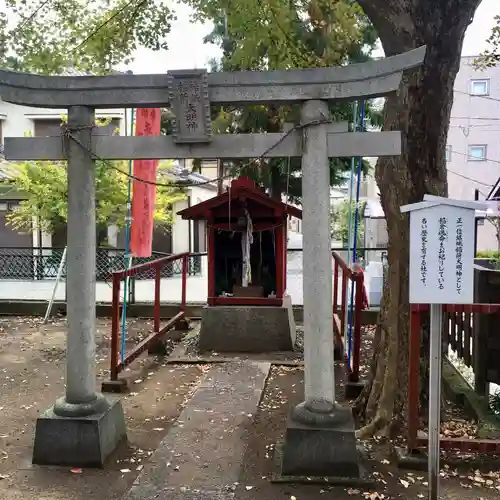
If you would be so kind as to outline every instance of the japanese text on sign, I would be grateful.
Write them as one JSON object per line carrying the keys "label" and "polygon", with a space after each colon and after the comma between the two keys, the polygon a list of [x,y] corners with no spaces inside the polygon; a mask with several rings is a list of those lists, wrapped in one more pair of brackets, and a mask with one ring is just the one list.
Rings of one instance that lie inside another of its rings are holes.
{"label": "japanese text on sign", "polygon": [[427,219],[423,218],[421,222],[421,230],[420,234],[421,238],[421,248],[420,263],[421,281],[424,286],[425,286],[427,282],[427,245],[428,241],[427,236],[428,233],[427,228]]}
{"label": "japanese text on sign", "polygon": [[210,122],[208,95],[206,78],[204,74],[199,72],[181,72],[174,71],[172,75],[171,105],[175,116],[174,137],[177,142],[205,142],[209,140],[211,131]]}
{"label": "japanese text on sign", "polygon": [[183,119],[179,119],[181,124],[184,119],[185,127],[189,130],[195,132],[198,127],[198,109],[200,102],[200,83],[193,79],[179,80],[179,92],[180,102],[183,108]]}
{"label": "japanese text on sign", "polygon": [[417,210],[411,213],[410,242],[410,302],[417,304],[425,304],[472,303],[473,282],[474,240],[474,211],[447,205]]}
{"label": "japanese text on sign", "polygon": [[448,238],[447,222],[448,222],[446,217],[440,217],[439,220],[438,238],[439,242],[438,259],[438,285],[440,290],[444,290],[445,276],[445,265],[446,255],[445,244]]}
{"label": "japanese text on sign", "polygon": [[458,294],[461,294],[462,288],[463,264],[462,257],[463,259],[463,221],[462,217],[458,217],[456,221],[456,239],[455,243],[456,249],[455,254],[456,252],[456,289]]}

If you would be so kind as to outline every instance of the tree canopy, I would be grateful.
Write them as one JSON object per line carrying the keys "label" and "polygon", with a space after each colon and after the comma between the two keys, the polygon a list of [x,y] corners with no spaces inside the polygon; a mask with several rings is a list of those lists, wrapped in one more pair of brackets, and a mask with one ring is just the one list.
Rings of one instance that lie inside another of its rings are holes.
{"label": "tree canopy", "polygon": [[[212,33],[206,38],[206,42],[218,44],[223,52],[222,60],[213,62],[212,71],[283,69],[313,67],[324,67],[368,60],[375,46],[377,34],[357,3],[350,0],[340,0],[328,2],[315,1],[310,3],[252,0],[246,3],[244,10],[221,0],[189,0],[196,12],[196,18],[203,21],[212,21],[214,25]],[[282,132],[285,123],[298,124],[300,110],[299,106],[277,106],[270,105],[241,108],[220,108],[214,111],[214,127],[218,133]],[[299,202],[301,194],[301,163],[299,159],[274,159],[265,161],[232,163],[234,171],[241,172],[268,188],[272,195],[280,198],[283,192],[294,202]],[[330,182],[331,186],[343,183],[350,168],[350,160],[332,159],[330,163]],[[359,115],[354,117],[351,103],[335,103],[330,106],[332,119],[358,123]],[[381,121],[381,113],[368,103],[366,107],[367,122],[378,126]]]}
{"label": "tree canopy", "polygon": [[[0,65],[14,70],[50,74],[60,73],[68,70],[105,74],[130,61],[135,49],[141,46],[155,50],[167,49],[166,39],[176,9],[166,0],[145,1],[141,0],[69,0],[64,3],[42,0],[34,5],[23,0],[7,0],[7,11],[0,16]],[[189,0],[197,19],[214,22],[214,29],[206,41],[221,45],[224,55],[214,69],[222,70],[255,69],[274,69],[298,67],[321,67],[363,61],[369,58],[377,38],[375,30],[356,2],[349,0],[322,1],[315,0],[310,3],[250,0],[244,7],[219,0]],[[262,107],[242,109],[214,109],[214,128],[221,133],[282,131],[284,122],[298,122],[298,109],[289,107]],[[293,201],[300,198],[300,161],[273,160],[257,162],[233,164],[233,171],[243,170],[278,196],[287,191]],[[342,182],[349,167],[349,161],[331,160],[331,185]],[[351,106],[347,104],[331,106],[334,119],[353,121]],[[380,124],[381,114],[369,107],[367,115],[375,125]],[[169,133],[168,120],[164,120],[164,132]]]}
{"label": "tree canopy", "polygon": [[478,66],[482,68],[486,68],[495,66],[500,63],[500,15],[495,16],[496,26],[493,27],[492,32],[487,41],[488,47],[482,55],[478,59],[476,62]]}
{"label": "tree canopy", "polygon": [[60,73],[68,69],[97,74],[109,73],[119,65],[128,63],[134,51],[140,46],[156,50],[167,49],[166,37],[170,30],[170,25],[174,17],[171,7],[171,2],[167,0],[66,0],[62,2],[50,0],[38,0],[34,3],[23,0],[4,0],[7,11],[0,13],[0,66],[14,70],[48,74]]}

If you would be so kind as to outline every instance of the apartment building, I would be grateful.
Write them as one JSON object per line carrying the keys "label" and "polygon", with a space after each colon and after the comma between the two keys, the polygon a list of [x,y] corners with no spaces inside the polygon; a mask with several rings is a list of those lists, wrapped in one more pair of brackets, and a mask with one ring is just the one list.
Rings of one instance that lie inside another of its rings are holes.
{"label": "apartment building", "polygon": [[[479,199],[486,199],[500,177],[500,66],[481,71],[474,67],[474,57],[464,57],[455,83],[454,101],[451,116],[446,152],[449,195],[453,199],[474,200],[475,190],[479,190]],[[478,230],[478,250],[487,250],[498,249],[498,243],[493,225],[487,221],[481,221]]]}
{"label": "apartment building", "polygon": [[[455,83],[455,90],[446,149],[446,156],[449,197],[464,200],[474,200],[477,189],[481,200],[495,196],[496,191],[500,192],[500,66],[482,71],[475,68],[474,63],[475,57],[463,57]],[[362,185],[361,194],[367,201],[366,217],[378,220],[367,223],[370,228],[368,234],[370,246],[376,247],[385,246],[387,242],[387,233],[382,227],[384,215],[379,202],[379,190],[371,174]],[[478,250],[496,250],[499,246],[493,225],[486,220],[479,221],[478,234]]]}

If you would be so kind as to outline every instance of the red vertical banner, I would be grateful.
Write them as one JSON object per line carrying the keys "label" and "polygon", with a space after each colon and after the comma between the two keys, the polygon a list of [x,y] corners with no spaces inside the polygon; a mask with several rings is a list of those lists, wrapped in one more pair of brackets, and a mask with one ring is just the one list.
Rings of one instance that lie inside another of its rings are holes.
{"label": "red vertical banner", "polygon": [[[133,189],[131,214],[132,218],[130,238],[130,252],[135,257],[150,257],[152,253],[152,245],[156,191],[156,176],[158,160],[135,160],[133,166],[133,174],[136,179],[133,180]],[[139,108],[136,112],[136,136],[160,136],[160,109],[154,108]]]}

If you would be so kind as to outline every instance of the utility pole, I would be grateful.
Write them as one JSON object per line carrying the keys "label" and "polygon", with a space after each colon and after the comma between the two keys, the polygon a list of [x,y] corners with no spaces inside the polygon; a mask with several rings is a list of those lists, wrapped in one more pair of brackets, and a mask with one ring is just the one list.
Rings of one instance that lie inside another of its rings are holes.
{"label": "utility pole", "polygon": [[[474,226],[474,257],[478,256],[477,255],[477,250],[478,230],[478,219],[479,218],[475,217]],[[474,200],[477,201],[479,200],[479,189],[475,189],[475,193]]]}

